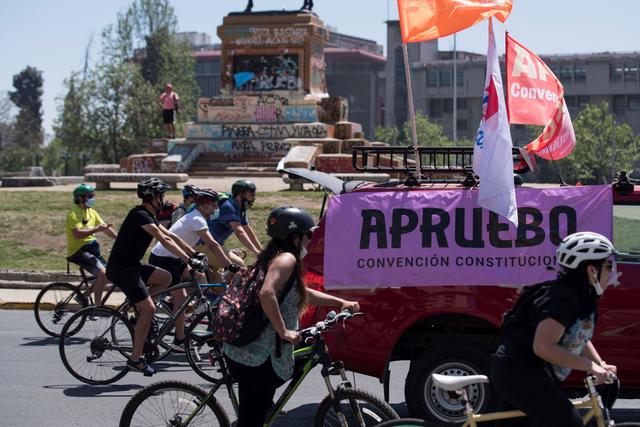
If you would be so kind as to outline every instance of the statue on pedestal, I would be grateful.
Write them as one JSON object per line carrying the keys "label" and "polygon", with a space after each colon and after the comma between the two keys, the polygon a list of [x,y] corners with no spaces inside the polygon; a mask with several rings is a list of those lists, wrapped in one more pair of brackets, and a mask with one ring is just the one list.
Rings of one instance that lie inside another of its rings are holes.
{"label": "statue on pedestal", "polygon": [[[300,10],[302,12],[312,12],[313,4],[313,0],[304,0],[303,5]],[[246,7],[244,11],[244,13],[250,13],[252,12],[253,4],[253,0],[248,0],[247,6]]]}

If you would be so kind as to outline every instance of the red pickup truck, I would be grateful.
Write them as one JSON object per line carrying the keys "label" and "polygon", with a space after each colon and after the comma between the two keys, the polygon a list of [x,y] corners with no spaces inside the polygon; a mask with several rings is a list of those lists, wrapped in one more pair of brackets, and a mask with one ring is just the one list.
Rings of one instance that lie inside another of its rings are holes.
{"label": "red pickup truck", "polygon": [[[408,408],[413,416],[430,419],[441,424],[460,422],[464,418],[463,407],[457,398],[433,386],[430,373],[458,375],[487,374],[491,355],[500,341],[499,330],[503,314],[513,305],[518,295],[517,288],[494,286],[460,286],[397,287],[366,289],[347,289],[330,292],[344,298],[358,300],[365,315],[328,339],[332,354],[343,361],[349,370],[380,378],[387,397],[390,374],[390,361],[410,360],[410,369],[405,381],[405,397]],[[594,341],[604,360],[618,366],[624,394],[629,396],[640,393],[640,262],[633,258],[619,260],[620,286],[607,290],[603,297]],[[626,195],[614,194],[614,243],[626,242],[621,251],[640,251],[640,189],[627,188]],[[359,182],[344,182],[321,172],[298,169],[282,170],[325,187],[328,194],[365,193],[376,191],[437,191],[442,186],[431,184],[419,186],[405,181],[383,184]],[[332,266],[324,265],[324,242],[327,212],[321,212],[319,228],[314,234],[306,258],[306,283],[322,290],[324,273]],[[475,409],[486,410],[495,399],[489,385],[477,385],[469,395]],[[324,318],[325,310],[311,310],[303,317],[303,324]],[[577,374],[569,384],[578,385],[581,379]],[[327,206],[325,197],[321,211]]]}

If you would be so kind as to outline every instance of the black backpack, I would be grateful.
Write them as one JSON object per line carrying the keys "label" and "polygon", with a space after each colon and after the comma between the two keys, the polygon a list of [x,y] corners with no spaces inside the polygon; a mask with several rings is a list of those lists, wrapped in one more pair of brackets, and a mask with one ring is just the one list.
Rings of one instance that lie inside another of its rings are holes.
{"label": "black backpack", "polygon": [[519,297],[514,306],[504,314],[501,329],[503,338],[505,338],[505,334],[512,328],[516,328],[522,325],[526,322],[528,309],[529,311],[533,302],[544,294],[556,281],[549,281],[540,283],[527,287]]}

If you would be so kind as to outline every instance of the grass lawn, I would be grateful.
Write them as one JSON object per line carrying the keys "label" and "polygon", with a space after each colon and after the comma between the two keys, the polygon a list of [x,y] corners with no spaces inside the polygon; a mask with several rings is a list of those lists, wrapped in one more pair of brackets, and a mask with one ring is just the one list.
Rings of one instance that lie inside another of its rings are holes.
{"label": "grass lawn", "polygon": [[[54,191],[0,191],[0,268],[39,270],[66,271],[66,242],[65,225],[66,215],[73,206],[71,193]],[[250,221],[261,242],[266,242],[266,218],[271,209],[283,205],[292,205],[307,209],[316,219],[319,213],[324,193],[319,191],[287,192],[259,192],[254,208],[249,211]],[[97,191],[96,209],[104,220],[118,228],[130,209],[140,202],[134,191],[119,190],[119,191]],[[107,258],[113,243],[112,239],[100,232],[97,237],[101,245],[103,255]],[[177,204],[181,201],[180,191],[170,191],[165,198]],[[229,249],[242,246],[233,235],[224,246]]]}

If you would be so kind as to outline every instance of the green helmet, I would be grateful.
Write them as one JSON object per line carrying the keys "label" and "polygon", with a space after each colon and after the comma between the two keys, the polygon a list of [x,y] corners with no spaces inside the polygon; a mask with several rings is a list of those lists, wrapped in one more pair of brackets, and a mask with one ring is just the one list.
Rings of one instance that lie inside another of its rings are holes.
{"label": "green helmet", "polygon": [[73,191],[73,198],[75,203],[78,198],[79,197],[88,194],[94,193],[95,191],[94,187],[88,184],[83,183],[76,187]]}
{"label": "green helmet", "polygon": [[244,191],[251,191],[255,192],[257,188],[255,184],[251,181],[243,179],[234,182],[231,189],[232,197],[236,197],[239,194]]}

